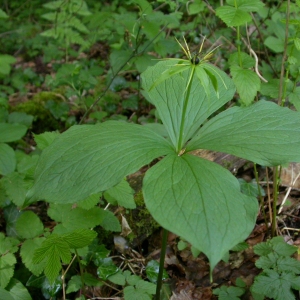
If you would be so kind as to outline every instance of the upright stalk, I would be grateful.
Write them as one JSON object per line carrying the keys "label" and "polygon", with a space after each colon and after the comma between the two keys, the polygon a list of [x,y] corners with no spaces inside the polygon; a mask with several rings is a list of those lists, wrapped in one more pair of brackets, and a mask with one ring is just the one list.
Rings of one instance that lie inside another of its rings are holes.
{"label": "upright stalk", "polygon": [[157,281],[156,292],[155,300],[160,300],[160,293],[162,285],[163,274],[164,268],[164,264],[166,251],[168,232],[168,230],[164,229],[163,230],[162,242],[160,258],[159,272]]}
{"label": "upright stalk", "polygon": [[277,166],[273,168],[273,204],[272,211],[273,215],[272,219],[272,223],[271,234],[273,238],[276,234],[276,223],[277,209],[278,191],[278,166]]}
{"label": "upright stalk", "polygon": [[185,94],[183,108],[182,112],[180,128],[179,135],[179,137],[176,152],[179,154],[182,149],[183,143],[183,139],[185,123],[186,112],[190,95],[191,87],[195,70],[195,66],[194,65],[191,71],[191,75],[189,76],[187,90],[186,88]]}

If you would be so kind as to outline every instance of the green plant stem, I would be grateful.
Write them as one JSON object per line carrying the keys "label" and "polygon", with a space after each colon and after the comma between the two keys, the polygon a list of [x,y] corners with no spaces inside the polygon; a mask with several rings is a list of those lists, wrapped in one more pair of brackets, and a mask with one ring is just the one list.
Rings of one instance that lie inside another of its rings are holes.
{"label": "green plant stem", "polygon": [[257,185],[258,190],[258,194],[261,208],[264,218],[264,221],[267,229],[267,222],[266,213],[264,207],[263,198],[261,194],[261,190],[260,188],[258,175],[256,163],[254,163],[254,173]]}
{"label": "green plant stem", "polygon": [[163,274],[164,268],[164,264],[166,251],[168,232],[168,230],[164,229],[163,228],[162,244],[161,248],[160,261],[159,272],[157,281],[156,292],[155,300],[160,300],[160,293],[162,285]]}
{"label": "green plant stem", "polygon": [[273,168],[273,202],[272,212],[273,214],[272,219],[272,223],[271,234],[273,238],[276,234],[276,226],[277,208],[278,192],[278,166],[277,166]]}
{"label": "green plant stem", "polygon": [[81,281],[82,285],[82,294],[85,295],[85,287],[83,274],[83,270],[80,260],[80,258],[76,249],[74,249],[76,255],[76,259],[77,258],[80,270]]}
{"label": "green plant stem", "polygon": [[186,90],[184,100],[183,109],[181,117],[181,121],[179,135],[177,147],[176,152],[179,154],[182,149],[184,130],[185,124],[186,112],[188,104],[188,100],[189,100],[192,83],[195,70],[195,69],[194,65],[191,71],[191,75],[189,76],[187,89]]}
{"label": "green plant stem", "polygon": [[287,85],[284,82],[285,64],[285,62],[287,58],[287,54],[288,38],[289,21],[290,7],[290,0],[287,1],[286,14],[286,22],[285,33],[284,50],[282,58],[281,68],[280,81],[278,97],[278,105],[279,105],[283,106],[285,101],[284,102],[283,95],[283,88],[284,84]]}

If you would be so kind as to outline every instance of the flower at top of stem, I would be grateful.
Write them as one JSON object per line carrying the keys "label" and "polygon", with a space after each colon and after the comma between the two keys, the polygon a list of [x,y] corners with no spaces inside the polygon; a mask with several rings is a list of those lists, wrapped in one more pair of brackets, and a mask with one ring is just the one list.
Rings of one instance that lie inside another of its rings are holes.
{"label": "flower at top of stem", "polygon": [[195,54],[191,54],[190,50],[185,38],[183,36],[185,47],[175,38],[178,43],[183,51],[187,58],[188,59],[167,58],[163,60],[176,60],[178,63],[165,70],[157,79],[153,84],[150,89],[152,89],[169,78],[179,73],[189,70],[190,74],[188,78],[187,84],[185,92],[191,84],[195,74],[204,89],[207,97],[210,97],[211,85],[212,85],[215,92],[219,99],[218,77],[222,83],[227,90],[227,86],[221,76],[218,72],[218,69],[210,64],[209,61],[212,57],[215,51],[220,45],[216,47],[203,56],[201,56],[203,46],[204,44],[205,36],[200,46],[199,51]]}

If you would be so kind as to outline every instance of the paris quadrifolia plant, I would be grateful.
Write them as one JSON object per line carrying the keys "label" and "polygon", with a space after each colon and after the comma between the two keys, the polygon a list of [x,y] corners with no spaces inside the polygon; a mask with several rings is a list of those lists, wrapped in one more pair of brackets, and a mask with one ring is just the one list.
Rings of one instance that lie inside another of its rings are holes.
{"label": "paris quadrifolia plant", "polygon": [[232,107],[210,118],[210,116],[232,99],[235,93],[235,86],[228,75],[208,61],[213,52],[201,55],[203,42],[197,55],[192,55],[188,47],[182,47],[188,60],[176,59],[160,61],[141,74],[144,97],[155,106],[167,134],[161,135],[156,127],[146,126],[120,121],[109,121],[94,125],[75,125],[57,137],[52,144],[43,150],[35,174],[35,182],[27,196],[27,203],[42,199],[55,204],[79,203],[90,196],[106,190],[118,184],[126,176],[135,172],[155,159],[160,158],[158,162],[147,171],[143,180],[143,193],[146,205],[155,220],[164,228],[180,236],[205,254],[209,259],[211,271],[233,246],[246,239],[254,227],[258,210],[257,198],[242,193],[237,179],[227,170],[215,163],[194,155],[193,150],[204,149],[229,153],[265,166],[274,166],[300,160],[300,113],[279,106],[272,102],[260,101],[248,107]]}

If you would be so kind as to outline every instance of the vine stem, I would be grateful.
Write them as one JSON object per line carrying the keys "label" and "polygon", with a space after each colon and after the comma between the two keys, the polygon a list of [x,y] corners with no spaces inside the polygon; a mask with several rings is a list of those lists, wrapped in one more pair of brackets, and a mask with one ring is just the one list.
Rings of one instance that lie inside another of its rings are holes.
{"label": "vine stem", "polygon": [[162,285],[163,273],[164,269],[164,265],[166,250],[167,244],[168,230],[167,230],[163,228],[162,244],[161,249],[160,259],[159,272],[157,280],[156,293],[155,300],[160,300],[160,293]]}

